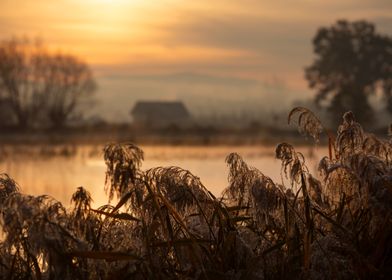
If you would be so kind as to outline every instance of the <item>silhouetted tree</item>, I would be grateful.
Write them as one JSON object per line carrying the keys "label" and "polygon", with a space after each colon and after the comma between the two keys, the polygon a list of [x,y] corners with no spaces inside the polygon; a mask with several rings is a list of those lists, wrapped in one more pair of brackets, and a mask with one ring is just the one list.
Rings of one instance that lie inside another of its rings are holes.
{"label": "silhouetted tree", "polygon": [[14,116],[17,120],[18,125],[23,128],[32,125],[47,123],[55,127],[61,127],[71,118],[77,113],[78,106],[90,98],[96,87],[92,74],[88,66],[77,58],[70,55],[58,54],[54,55],[48,52],[41,44],[33,42],[27,39],[13,39],[4,41],[0,45],[0,99],[6,99],[9,103]]}
{"label": "silhouetted tree", "polygon": [[392,114],[392,37],[377,34],[373,24],[365,21],[358,21],[350,22],[341,20],[329,28],[324,27],[319,29],[313,41],[316,58],[313,64],[304,71],[310,87],[317,90],[316,103],[326,106],[333,115],[335,124],[339,122],[342,114],[347,111],[353,111],[358,120],[363,123],[370,123],[373,119],[373,110],[369,103],[368,97],[379,89],[383,92],[386,103],[386,107]]}
{"label": "silhouetted tree", "polygon": [[61,127],[72,117],[76,116],[75,113],[81,114],[75,109],[83,103],[88,102],[96,87],[92,74],[87,65],[75,57],[68,55],[47,56],[48,71],[50,71],[51,81],[51,90],[48,96],[47,112],[49,120],[54,127]]}

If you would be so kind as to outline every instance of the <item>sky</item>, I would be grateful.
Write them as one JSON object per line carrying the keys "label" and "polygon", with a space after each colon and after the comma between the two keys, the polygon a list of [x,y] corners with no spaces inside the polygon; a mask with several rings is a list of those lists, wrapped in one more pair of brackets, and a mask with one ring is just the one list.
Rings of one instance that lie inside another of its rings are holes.
{"label": "sky", "polygon": [[276,0],[272,1],[252,0],[102,0],[0,0],[0,40],[23,36],[39,38],[51,49],[76,55],[85,60],[91,66],[99,87],[96,93],[94,112],[111,121],[126,121],[130,119],[129,112],[136,100],[183,100],[192,113],[200,115],[219,114],[235,114],[269,112],[288,110],[296,101],[311,99],[314,95],[304,78],[304,68],[313,62],[312,39],[320,27],[331,26],[339,19],[356,20],[367,20],[375,23],[378,32],[392,35],[392,1],[388,0]]}

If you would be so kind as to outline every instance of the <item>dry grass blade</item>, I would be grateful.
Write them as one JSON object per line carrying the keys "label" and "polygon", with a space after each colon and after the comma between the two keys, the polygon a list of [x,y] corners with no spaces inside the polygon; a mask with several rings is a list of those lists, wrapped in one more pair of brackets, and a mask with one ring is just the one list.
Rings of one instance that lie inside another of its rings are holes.
{"label": "dry grass blade", "polygon": [[2,204],[11,194],[19,192],[19,188],[16,182],[6,174],[0,174],[0,204]]}
{"label": "dry grass blade", "polygon": [[294,107],[296,108],[292,109],[288,116],[288,123],[290,124],[295,115],[298,115],[297,122],[298,129],[301,133],[310,135],[317,143],[319,140],[320,135],[324,129],[320,120],[316,117],[314,113],[308,109],[303,107]]}
{"label": "dry grass blade", "polygon": [[214,199],[203,185],[198,177],[194,176],[190,171],[177,167],[158,167],[146,171],[146,178],[152,183],[158,194],[162,194],[171,204],[175,205],[178,210],[184,211],[186,208],[194,206],[198,203],[207,203],[213,201]]}
{"label": "dry grass blade", "polygon": [[336,149],[339,157],[346,158],[353,154],[360,152],[362,148],[364,137],[364,133],[362,128],[359,123],[355,122],[355,118],[352,112],[346,112],[343,117],[343,123],[339,126],[338,131],[336,142]]}
{"label": "dry grass blade", "polygon": [[126,261],[133,260],[140,261],[141,259],[140,257],[134,254],[127,253],[121,252],[113,252],[93,251],[73,251],[68,254],[73,257],[77,257],[93,259],[102,259],[108,261]]}
{"label": "dry grass blade", "polygon": [[294,183],[300,183],[302,173],[307,171],[304,162],[304,156],[300,153],[295,151],[294,147],[287,143],[282,143],[277,146],[275,155],[278,160],[279,158],[282,162],[282,170],[285,175]]}
{"label": "dry grass blade", "polygon": [[252,197],[251,198],[252,187],[256,181],[262,178],[263,174],[258,170],[254,168],[248,166],[243,160],[239,154],[233,153],[226,156],[226,161],[229,167],[229,173],[228,177],[229,185],[224,191],[224,195],[230,200],[234,200],[238,201],[237,206],[241,207],[245,206],[246,208],[251,203]]}
{"label": "dry grass blade", "polygon": [[72,195],[71,201],[74,205],[74,215],[79,218],[85,214],[90,208],[90,207],[92,200],[90,193],[82,187],[78,187],[77,191]]}
{"label": "dry grass blade", "polygon": [[94,213],[100,214],[116,219],[131,221],[135,221],[138,222],[141,220],[136,218],[135,217],[128,213],[114,213],[102,211],[100,210],[93,209],[90,211],[96,212]]}
{"label": "dry grass blade", "polygon": [[366,136],[363,142],[362,148],[365,153],[370,154],[376,156],[385,160],[387,164],[390,164],[392,159],[392,145],[390,142],[382,140],[378,138],[375,135],[371,134]]}
{"label": "dry grass blade", "polygon": [[138,147],[131,143],[126,143],[124,144],[109,144],[105,146],[104,151],[104,159],[107,166],[106,179],[106,187],[109,194],[109,199],[113,198],[114,192],[120,197],[126,192],[130,184],[134,184],[138,174],[141,163],[143,159],[143,151]]}
{"label": "dry grass blade", "polygon": [[201,244],[210,244],[212,240],[204,239],[196,239],[183,238],[168,242],[157,242],[151,245],[151,247],[170,247],[174,245],[177,246],[187,246],[192,245],[196,243]]}

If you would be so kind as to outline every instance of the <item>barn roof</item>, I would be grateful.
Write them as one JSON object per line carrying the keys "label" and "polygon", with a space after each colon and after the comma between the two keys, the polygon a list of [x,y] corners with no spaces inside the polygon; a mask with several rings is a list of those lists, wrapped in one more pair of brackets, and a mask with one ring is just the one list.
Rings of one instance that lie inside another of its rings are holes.
{"label": "barn roof", "polygon": [[131,112],[132,116],[141,116],[143,115],[156,116],[160,118],[170,119],[183,118],[189,118],[190,116],[188,111],[182,102],[174,101],[176,102],[156,101],[138,101],[135,105]]}

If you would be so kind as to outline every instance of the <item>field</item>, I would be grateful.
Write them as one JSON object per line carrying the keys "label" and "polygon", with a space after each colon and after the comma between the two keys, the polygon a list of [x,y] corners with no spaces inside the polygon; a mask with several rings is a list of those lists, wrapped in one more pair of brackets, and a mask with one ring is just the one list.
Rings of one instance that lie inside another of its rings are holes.
{"label": "field", "polygon": [[300,131],[318,142],[321,133],[327,136],[329,148],[319,164],[319,175],[311,174],[306,157],[285,141],[276,146],[276,156],[281,162],[282,182],[275,182],[262,171],[250,166],[236,153],[229,154],[226,159],[229,170],[229,186],[219,198],[205,187],[197,176],[180,167],[152,168],[144,171],[140,167],[144,157],[142,149],[130,143],[109,144],[103,149],[106,168],[105,190],[112,203],[92,208],[92,197],[83,187],[78,188],[72,197],[72,206],[68,209],[62,204],[49,196],[32,196],[21,193],[18,184],[6,174],[0,176],[0,208],[3,237],[0,246],[0,276],[5,279],[276,279],[386,279],[392,272],[392,172],[391,167],[392,145],[390,139],[381,139],[363,131],[351,112],[345,114],[336,134],[326,130],[316,116],[305,108],[297,107],[290,112],[289,121],[296,123]]}

